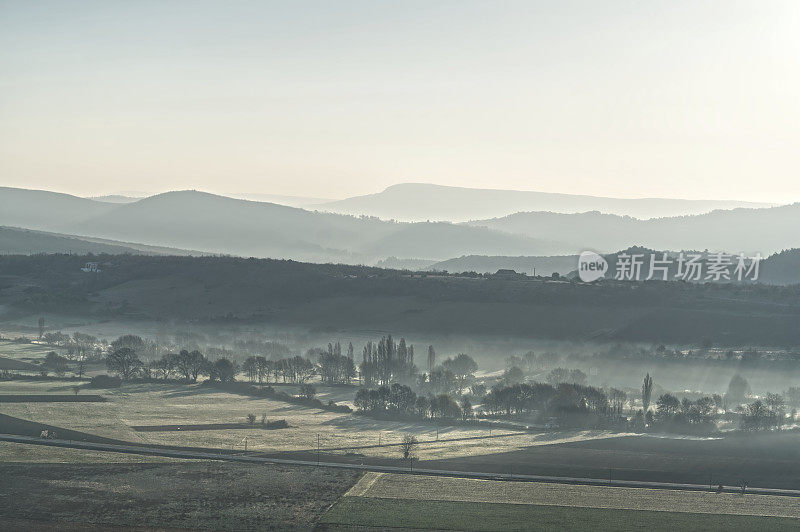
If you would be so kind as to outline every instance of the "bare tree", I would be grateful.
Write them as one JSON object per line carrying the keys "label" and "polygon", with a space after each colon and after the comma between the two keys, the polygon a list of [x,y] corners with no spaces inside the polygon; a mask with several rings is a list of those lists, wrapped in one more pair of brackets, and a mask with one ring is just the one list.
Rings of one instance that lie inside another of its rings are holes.
{"label": "bare tree", "polygon": [[418,443],[418,441],[415,436],[407,432],[403,437],[402,442],[400,446],[400,450],[404,460],[408,460],[414,458],[414,452]]}

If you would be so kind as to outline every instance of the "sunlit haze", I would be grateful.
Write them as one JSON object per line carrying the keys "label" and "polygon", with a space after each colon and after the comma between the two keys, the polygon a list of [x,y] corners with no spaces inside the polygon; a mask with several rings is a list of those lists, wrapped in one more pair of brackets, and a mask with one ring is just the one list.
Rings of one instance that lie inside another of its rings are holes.
{"label": "sunlit haze", "polygon": [[81,195],[197,189],[220,193],[257,193],[336,198],[369,193],[403,182],[631,197],[670,197],[787,202],[800,200],[800,98],[800,3],[788,0],[767,2],[425,2],[208,2],[200,1],[0,2],[0,185],[55,190]]}

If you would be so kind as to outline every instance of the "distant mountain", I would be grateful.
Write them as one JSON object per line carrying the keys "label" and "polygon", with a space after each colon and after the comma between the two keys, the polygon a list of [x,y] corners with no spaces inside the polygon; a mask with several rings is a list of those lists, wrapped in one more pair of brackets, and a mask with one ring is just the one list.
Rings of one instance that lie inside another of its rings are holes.
{"label": "distant mountain", "polygon": [[0,225],[43,230],[58,231],[66,226],[90,219],[116,209],[116,205],[60,193],[38,190],[33,190],[4,187],[0,187]]}
{"label": "distant mountain", "polygon": [[89,254],[140,254],[163,255],[202,255],[202,253],[173,248],[167,248],[86,237],[81,237],[10,227],[0,227],[0,254],[19,254],[24,255],[46,253]]}
{"label": "distant mountain", "polygon": [[605,253],[638,245],[653,249],[680,250],[702,250],[755,253],[759,252],[764,256],[800,244],[800,203],[784,206],[759,209],[744,209],[722,210],[700,215],[639,220],[634,218],[593,212],[577,214],[559,214],[547,212],[532,212],[518,213],[501,218],[469,222],[468,225],[477,226],[523,235],[542,237],[546,235],[553,240],[570,244],[575,252],[589,249]]}
{"label": "distant mountain", "polygon": [[579,213],[589,211],[596,211],[645,219],[649,218],[706,213],[716,209],[730,209],[740,207],[754,208],[772,206],[768,204],[738,201],[689,200],[653,198],[631,199],[525,191],[480,189],[444,186],[429,184],[407,183],[391,186],[379,193],[318,204],[312,207],[324,211],[355,215],[365,215],[402,221],[418,221],[435,220],[459,222],[485,218],[501,217],[518,212],[537,211],[546,211],[558,213]]}
{"label": "distant mountain", "polygon": [[271,194],[249,193],[231,193],[224,196],[253,201],[273,203],[287,206],[305,208],[318,204],[331,201],[329,198],[322,198],[284,195]]}
{"label": "distant mountain", "polygon": [[247,256],[286,258],[301,257],[308,260],[323,260],[348,253],[337,245],[356,238],[356,228],[348,228],[358,220],[329,215],[324,219],[306,211],[280,205],[234,199],[195,191],[179,191],[160,194],[132,203],[120,205],[114,210],[68,226],[69,233],[90,235],[119,240],[130,240],[162,246],[198,249],[205,251]]}
{"label": "distant mountain", "polygon": [[77,236],[80,240],[101,239],[145,245],[220,254],[356,264],[373,264],[388,257],[436,262],[464,256],[541,257],[576,254],[586,249],[607,253],[637,245],[666,250],[704,249],[767,254],[796,246],[800,239],[800,204],[762,209],[737,209],[697,215],[645,220],[595,212],[568,214],[531,212],[461,224],[441,222],[407,223],[305,210],[271,203],[242,200],[196,191],[168,192],[128,203],[110,203],[43,191],[0,188],[0,225]]}
{"label": "distant mountain", "polygon": [[421,224],[387,222],[376,219],[315,212],[270,203],[241,200],[195,191],[168,192],[130,203],[112,204],[62,194],[14,189],[0,189],[0,204],[10,208],[0,211],[0,225],[32,228],[66,234],[87,236],[166,247],[245,256],[281,258],[322,262],[371,263],[390,256],[436,261],[466,253],[495,254],[506,251],[518,254],[546,254],[563,245],[548,240],[509,234],[484,228],[443,223]]}

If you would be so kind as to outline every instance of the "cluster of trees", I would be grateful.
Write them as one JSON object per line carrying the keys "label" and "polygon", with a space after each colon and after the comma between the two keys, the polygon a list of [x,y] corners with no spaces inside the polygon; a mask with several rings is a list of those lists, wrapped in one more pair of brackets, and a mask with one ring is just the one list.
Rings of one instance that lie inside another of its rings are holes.
{"label": "cluster of trees", "polygon": [[406,344],[405,338],[401,338],[397,344],[391,335],[382,338],[378,343],[368,342],[363,349],[360,369],[365,386],[369,387],[375,385],[387,385],[396,381],[407,382],[412,379],[417,370],[414,364],[414,346]]}
{"label": "cluster of trees", "polygon": [[468,398],[463,398],[460,405],[453,396],[446,394],[434,396],[417,395],[409,386],[394,382],[391,386],[381,386],[376,389],[361,388],[357,393],[354,402],[355,407],[360,411],[372,414],[386,414],[396,417],[413,417],[452,420],[471,418],[473,414],[472,406]]}
{"label": "cluster of trees", "polygon": [[509,386],[494,386],[484,398],[483,403],[484,410],[491,415],[503,415],[510,416],[535,414],[539,420],[556,418],[562,423],[570,425],[595,425],[613,421],[618,416],[619,407],[610,403],[608,396],[602,389],[568,382],[562,382],[554,385],[547,383],[520,383]]}
{"label": "cluster of trees", "polygon": [[[328,383],[348,384],[357,376],[356,367],[353,358],[354,349],[352,343],[349,343],[346,355],[342,355],[340,342],[333,344],[329,343],[327,350],[320,353],[318,358],[319,364],[319,372],[321,381]],[[411,346],[411,355],[413,358],[413,346]],[[401,346],[404,346],[404,340],[401,339]]]}
{"label": "cluster of trees", "polygon": [[435,367],[435,353],[431,347],[428,355],[434,354],[428,360],[434,366],[428,373],[424,373],[417,376],[415,383],[418,392],[427,395],[461,395],[465,388],[471,385],[474,379],[474,374],[478,367],[477,363],[469,356],[463,353],[445,360],[439,365]]}
{"label": "cluster of trees", "polygon": [[[363,360],[359,368],[355,364],[353,343],[349,343],[343,355],[341,343],[329,343],[326,349],[310,349],[305,356],[289,356],[278,359],[262,355],[248,356],[240,365],[233,361],[228,350],[209,349],[218,356],[213,363],[198,350],[183,349],[176,353],[166,353],[156,358],[157,345],[134,335],[124,335],[107,346],[105,360],[108,370],[123,379],[146,378],[161,380],[180,379],[195,383],[200,376],[207,375],[213,380],[232,381],[240,371],[245,373],[250,383],[278,382],[303,384],[316,375],[322,382],[332,384],[349,384],[360,376],[368,386],[375,384],[386,385],[396,382],[412,383],[418,375],[414,360],[414,347],[403,338],[396,342],[390,334],[376,343],[368,342],[363,351]],[[467,382],[477,367],[474,361],[465,355],[446,360],[441,367],[435,368],[432,377],[433,388],[452,390]],[[251,340],[237,344],[243,348],[283,352],[281,344]],[[64,343],[68,337],[59,333],[47,333],[56,335],[50,339]],[[429,346],[429,364],[435,362],[435,351]],[[422,380],[428,382],[427,374]]]}
{"label": "cluster of trees", "polygon": [[71,336],[60,331],[44,333],[43,322],[41,322],[39,340],[51,346],[64,349],[65,356],[52,352],[48,353],[40,368],[40,374],[44,376],[51,372],[62,377],[72,364],[76,376],[80,377],[84,375],[88,361],[101,358],[103,352],[107,347],[107,343],[100,341],[97,337],[87,334],[76,332]]}
{"label": "cluster of trees", "polygon": [[[99,361],[105,361],[107,369],[124,380],[143,378],[166,380],[180,379],[195,382],[204,375],[216,380],[233,380],[238,371],[243,371],[251,383],[277,382],[305,384],[312,376],[318,376],[322,382],[332,384],[349,384],[359,377],[366,386],[389,385],[394,382],[415,383],[421,378],[431,391],[452,392],[467,383],[477,366],[466,354],[447,360],[440,366],[435,366],[435,351],[432,345],[428,349],[428,362],[430,373],[420,376],[414,363],[414,347],[401,338],[398,342],[390,335],[364,345],[361,364],[355,362],[353,343],[348,343],[343,354],[343,345],[338,342],[328,344],[327,349],[312,348],[304,356],[292,356],[287,347],[279,343],[254,339],[238,340],[234,343],[237,349],[254,354],[236,364],[234,353],[226,349],[208,348],[207,352],[214,356],[213,363],[198,350],[188,347],[177,352],[165,352],[156,343],[136,335],[123,335],[110,344],[90,335],[76,333],[72,336],[59,332],[44,332],[44,324],[40,323],[41,339],[72,354],[80,355],[78,374],[82,377],[86,363],[85,353],[92,351]],[[52,357],[42,367],[42,373],[55,372],[62,376],[68,366]],[[75,361],[68,355],[67,362]],[[290,355],[277,358],[278,354]],[[188,346],[188,337],[183,344]]]}
{"label": "cluster of trees", "polygon": [[66,373],[69,361],[66,357],[59,355],[53,351],[49,351],[40,365],[40,375],[45,376],[50,372],[51,372],[60,377]]}
{"label": "cluster of trees", "polygon": [[655,412],[648,410],[652,388],[652,378],[646,375],[642,391],[644,410],[637,412],[633,425],[682,432],[708,432],[716,429],[716,422],[722,412],[738,412],[741,429],[751,431],[780,429],[784,423],[790,407],[790,419],[795,419],[800,402],[800,387],[789,388],[784,395],[769,392],[763,399],[759,399],[747,404],[743,404],[751,392],[749,384],[741,375],[737,374],[732,377],[724,396],[716,394],[699,398],[693,401],[688,398],[679,399],[670,393],[661,394],[656,402]]}
{"label": "cluster of trees", "polygon": [[304,383],[314,375],[316,371],[315,365],[308,359],[298,355],[277,360],[270,360],[262,356],[253,356],[249,357],[243,362],[241,367],[251,383],[257,382],[261,384],[272,377],[274,383],[278,383],[280,379],[285,383]]}
{"label": "cluster of trees", "polygon": [[718,395],[711,397],[706,396],[693,401],[687,398],[680,400],[675,396],[669,393],[660,395],[656,402],[656,411],[648,420],[651,427],[681,431],[694,427],[709,431],[713,431],[716,427],[715,423],[719,410],[723,405],[722,397]]}
{"label": "cluster of trees", "polygon": [[[742,429],[750,431],[780,429],[786,417],[786,402],[780,394],[769,393],[763,401],[759,399],[747,405],[741,412],[740,425]],[[793,411],[793,418],[795,414]]]}
{"label": "cluster of trees", "polygon": [[501,380],[508,386],[524,382],[527,377],[553,367],[544,379],[553,386],[563,383],[586,385],[588,380],[587,374],[577,369],[568,370],[562,367],[554,367],[562,360],[559,354],[551,352],[544,352],[539,354],[529,351],[521,356],[515,355],[506,358],[506,369]]}
{"label": "cluster of trees", "polygon": [[220,358],[214,361],[207,359],[202,353],[197,350],[190,351],[182,350],[178,353],[167,353],[158,359],[145,363],[140,359],[135,349],[126,345],[112,350],[106,357],[105,361],[108,370],[116,374],[124,381],[139,377],[140,378],[168,380],[178,378],[190,382],[196,382],[201,375],[207,376],[212,380],[217,380],[223,382],[233,382],[239,369],[236,363],[226,358]]}

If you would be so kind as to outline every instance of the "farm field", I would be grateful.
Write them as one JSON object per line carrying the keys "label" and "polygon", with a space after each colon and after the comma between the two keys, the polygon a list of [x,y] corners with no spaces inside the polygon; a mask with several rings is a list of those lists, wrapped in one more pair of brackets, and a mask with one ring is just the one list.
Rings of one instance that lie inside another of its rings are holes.
{"label": "farm field", "polygon": [[367,473],[322,519],[326,524],[347,526],[358,524],[376,527],[422,528],[431,527],[460,530],[544,530],[558,528],[597,530],[642,528],[668,530],[680,527],[695,530],[758,528],[774,530],[790,530],[800,526],[800,498],[759,495],[662,490],[469,479],[375,473]]}
{"label": "farm field", "polygon": [[[800,433],[788,430],[780,434],[751,434],[712,440],[667,438],[600,431],[558,431],[532,434],[470,426],[441,426],[438,431],[435,424],[383,420],[230,393],[207,386],[150,383],[105,390],[84,389],[80,393],[103,395],[105,402],[28,402],[0,403],[0,414],[30,422],[24,434],[37,436],[41,429],[36,423],[110,439],[141,444],[220,449],[264,453],[279,457],[314,460],[319,456],[328,461],[401,465],[399,443],[407,432],[418,437],[415,467],[462,471],[475,471],[502,475],[525,474],[681,483],[738,485],[743,480],[753,487],[800,489]],[[4,381],[0,383],[0,394],[69,394],[72,384],[62,381]],[[263,413],[268,421],[287,420],[288,428],[263,429],[259,424]],[[257,422],[251,427],[246,424],[247,414],[255,414]],[[333,393],[343,393],[342,388],[335,388]]]}
{"label": "farm field", "polygon": [[702,514],[651,511],[493,503],[470,503],[447,501],[394,500],[359,497],[344,497],[322,518],[321,523],[333,530],[340,529],[349,530],[353,527],[365,527],[369,529],[402,529],[419,530],[426,529],[492,532],[507,531],[527,531],[578,530],[595,531],[642,530],[671,532],[675,530],[709,531],[728,530],[751,530],[794,531],[799,527],[797,519],[789,518]]}
{"label": "farm field", "polygon": [[692,491],[529,482],[484,480],[476,479],[393,474],[369,472],[350,491],[347,495],[388,499],[441,500],[460,502],[526,504],[575,507],[684,512],[710,514],[754,515],[780,517],[800,517],[800,497],[730,493],[717,494],[711,491]]}
{"label": "farm field", "polygon": [[433,460],[424,465],[429,468],[509,473],[511,464],[515,474],[547,475],[680,483],[737,485],[744,480],[751,486],[792,489],[800,489],[800,431],[785,431],[777,434],[746,434],[718,439],[688,439],[677,437],[634,436],[566,442],[560,445],[532,446],[516,451]]}
{"label": "farm field", "polygon": [[0,370],[19,371],[26,371],[30,372],[35,371],[39,368],[31,363],[4,357],[0,357]]}
{"label": "farm field", "polygon": [[357,481],[358,473],[338,470],[198,461],[166,463],[51,464],[0,464],[0,473],[4,480],[4,496],[0,497],[0,530],[25,529],[52,524],[61,531],[68,525],[105,527],[109,526],[181,529],[246,530],[281,529],[307,530],[312,528],[324,511]]}
{"label": "farm field", "polygon": [[[419,440],[436,440],[437,428],[432,424],[376,420],[351,414],[335,413],[269,399],[255,398],[219,391],[209,387],[149,383],[126,385],[120,388],[105,390],[87,390],[81,393],[102,394],[107,400],[101,403],[28,402],[0,404],[0,413],[26,420],[134,443],[243,450],[246,437],[248,450],[273,453],[292,451],[316,450],[318,443],[322,450],[341,455],[353,447],[376,446],[357,450],[366,457],[396,459],[399,455],[397,448],[386,444],[399,443],[405,433],[414,433]],[[439,442],[420,446],[420,459],[432,459],[518,450],[539,440],[546,442],[552,436],[526,434],[481,439],[481,436],[514,434],[507,430],[467,427],[440,427],[439,439],[466,438],[480,438],[458,442]],[[260,419],[265,412],[269,422],[285,418],[290,428],[271,430],[253,428],[181,431],[177,430],[151,431],[135,430],[138,426],[218,424],[243,423],[250,412]],[[0,385],[0,394],[67,394],[72,384],[49,381],[2,381]],[[606,433],[588,434],[584,437],[605,437]],[[579,439],[583,433],[576,433],[571,436]]]}
{"label": "farm field", "polygon": [[49,351],[54,351],[62,355],[64,350],[50,346],[33,343],[18,343],[8,340],[0,340],[0,357],[26,362],[31,362],[44,358]]}
{"label": "farm field", "polygon": [[[58,395],[69,393],[73,393],[73,386],[84,386],[88,384],[88,380],[73,379],[75,380],[10,380],[0,381],[0,394],[10,394],[47,395],[51,394]],[[85,389],[81,392],[90,394],[101,393],[105,394],[105,390]]]}
{"label": "farm field", "polygon": [[87,450],[24,444],[0,441],[0,456],[2,460],[0,466],[20,463],[81,464],[148,463],[183,462],[188,460],[165,457]]}

